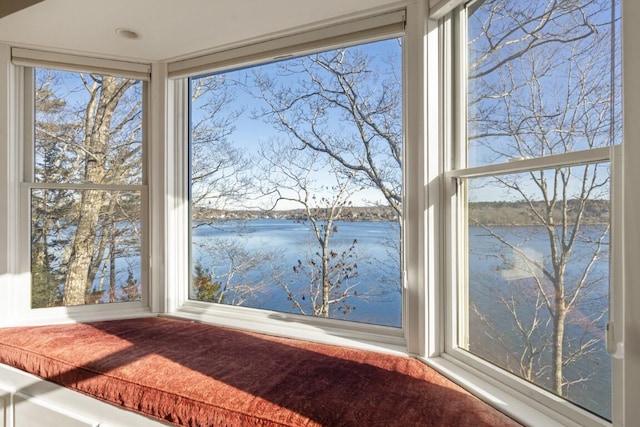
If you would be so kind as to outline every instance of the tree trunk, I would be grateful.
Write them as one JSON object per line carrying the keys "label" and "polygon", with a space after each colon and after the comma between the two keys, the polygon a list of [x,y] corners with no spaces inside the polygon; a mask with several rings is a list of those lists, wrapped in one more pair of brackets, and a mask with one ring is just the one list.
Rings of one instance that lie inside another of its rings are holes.
{"label": "tree trunk", "polygon": [[112,303],[116,301],[116,235],[115,226],[112,221],[110,230],[109,259],[110,260],[109,267],[110,276],[109,283],[109,302]]}
{"label": "tree trunk", "polygon": [[[84,147],[87,152],[85,164],[85,181],[98,184],[104,183],[107,172],[106,163],[110,140],[111,122],[116,108],[121,97],[132,84],[132,81],[116,79],[112,77],[103,76],[101,83],[95,82],[91,89],[91,99],[86,109]],[[85,296],[91,287],[90,271],[94,255],[95,241],[105,194],[103,190],[85,190],[82,195],[78,218],[78,223],[73,243],[64,289],[64,306],[85,304]]]}
{"label": "tree trunk", "polygon": [[88,289],[92,285],[89,281],[89,271],[93,258],[96,232],[99,219],[100,209],[102,202],[102,192],[95,190],[86,190],[83,194],[81,201],[80,214],[76,231],[72,246],[72,251],[69,263],[65,284],[63,302],[65,306],[85,304],[85,296]]}
{"label": "tree trunk", "polygon": [[567,312],[565,297],[563,292],[557,291],[555,300],[554,331],[552,353],[552,389],[558,396],[562,396],[563,386],[563,362],[564,358],[563,353],[563,346],[565,327]]}
{"label": "tree trunk", "polygon": [[[333,223],[333,219],[329,218],[326,223],[325,228],[320,241],[322,248],[322,308],[321,317],[329,317],[330,296],[331,284],[329,275],[330,273],[330,268],[329,264],[330,252],[329,244],[331,233],[331,228]],[[332,208],[332,216],[334,214]]]}
{"label": "tree trunk", "polygon": [[329,297],[330,289],[329,270],[328,249],[327,245],[323,245],[322,262],[322,306],[321,317],[329,317]]}

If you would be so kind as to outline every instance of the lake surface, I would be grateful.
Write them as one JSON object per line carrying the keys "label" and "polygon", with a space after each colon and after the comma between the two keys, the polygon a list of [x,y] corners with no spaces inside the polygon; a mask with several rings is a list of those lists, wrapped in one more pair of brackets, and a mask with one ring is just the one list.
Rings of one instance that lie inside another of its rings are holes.
{"label": "lake surface", "polygon": [[[470,313],[469,346],[473,353],[504,367],[508,366],[517,373],[520,366],[520,356],[526,353],[534,362],[532,366],[537,377],[536,383],[546,388],[551,387],[551,347],[548,338],[553,336],[552,316],[536,290],[540,285],[552,301],[555,293],[550,276],[554,275],[548,231],[544,227],[522,226],[518,227],[493,227],[489,230],[478,227],[469,227],[469,299]],[[590,341],[595,344],[563,369],[564,380],[571,384],[565,389],[569,400],[607,419],[611,417],[611,359],[606,350],[605,332],[608,319],[609,291],[609,230],[602,225],[583,226],[566,263],[565,279],[567,300],[585,274],[584,286],[580,291],[574,307],[568,314],[565,328],[564,355],[579,352],[580,346]],[[557,248],[561,247],[561,240],[557,239]],[[524,333],[531,332],[530,338],[526,338]],[[498,239],[508,242],[510,248]],[[536,328],[530,327],[536,322]]]}
{"label": "lake surface", "polygon": [[[342,318],[354,321],[401,327],[402,297],[400,291],[400,272],[397,249],[394,256],[390,255],[389,240],[397,247],[399,240],[398,224],[394,222],[336,222],[337,232],[333,233],[330,242],[330,247],[339,254],[353,246],[353,256],[351,263],[357,266],[357,277],[346,285],[353,286],[360,296],[349,298],[346,302],[356,308],[347,315],[336,314],[335,318]],[[300,261],[305,265],[310,260],[318,259],[316,253],[320,251],[320,246],[314,239],[309,225],[291,220],[277,219],[259,219],[243,222],[227,222],[217,223],[213,226],[202,225],[194,229],[192,237],[192,258],[207,268],[215,267],[215,271],[222,274],[229,270],[229,254],[216,249],[235,241],[242,246],[235,251],[258,256],[274,258],[267,267],[287,276],[292,289],[302,293],[309,284],[308,276],[293,274],[293,268]],[[248,278],[260,278],[267,287],[248,306],[290,313],[300,313],[289,300],[287,291],[264,276],[264,265],[236,279],[236,284]],[[219,257],[217,262],[211,256]]]}

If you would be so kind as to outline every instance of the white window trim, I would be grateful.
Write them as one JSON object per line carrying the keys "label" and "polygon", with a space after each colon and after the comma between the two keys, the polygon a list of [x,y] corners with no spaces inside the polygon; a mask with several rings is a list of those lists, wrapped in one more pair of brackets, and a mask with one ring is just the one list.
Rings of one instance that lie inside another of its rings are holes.
{"label": "white window trim", "polygon": [[428,0],[429,8],[429,17],[434,20],[442,18],[458,6],[464,3],[469,0]]}
{"label": "white window trim", "polygon": [[472,178],[485,177],[495,175],[519,173],[542,169],[550,169],[582,164],[605,162],[612,160],[613,147],[601,147],[593,149],[577,151],[528,159],[521,159],[505,163],[500,163],[484,166],[464,168],[446,171],[445,178],[450,179],[460,178],[465,179]]}
{"label": "white window trim", "polygon": [[[456,294],[460,285],[455,285],[467,275],[457,267],[457,248],[462,242],[455,232],[464,225],[456,223],[456,178],[467,178],[526,171],[534,169],[559,167],[570,164],[612,161],[612,181],[619,182],[628,178],[622,171],[627,169],[622,166],[622,146],[613,147],[563,154],[542,159],[527,159],[501,164],[469,168],[459,168],[464,162],[463,156],[454,157],[454,135],[465,135],[465,123],[456,123],[455,117],[462,117],[460,109],[466,105],[464,89],[460,89],[456,101],[457,107],[450,105],[448,95],[442,96],[445,127],[442,132],[446,155],[444,159],[444,196],[441,202],[446,216],[451,220],[442,222],[446,233],[446,253],[450,260],[446,269],[444,282],[449,283],[445,305],[447,313],[446,329],[435,332],[445,336],[446,344],[442,357],[426,359],[427,363],[464,385],[477,395],[515,418],[529,425],[563,425],[586,426],[631,425],[628,416],[629,405],[624,403],[634,394],[622,393],[623,380],[629,372],[620,360],[612,359],[612,375],[615,387],[612,393],[612,424],[552,394],[544,391],[503,371],[457,347],[457,319],[455,314],[459,311]],[[450,16],[442,21],[443,43],[442,60],[436,63],[443,68],[455,62],[454,68],[460,73],[452,77],[451,71],[443,77],[442,87],[450,91],[452,83],[447,80],[465,81],[465,59],[461,48],[454,49],[446,34],[452,34]],[[621,221],[622,201],[618,193],[623,187],[618,184],[612,191],[612,200],[617,217],[612,219],[614,230],[611,234],[620,247],[628,222],[619,227]],[[617,324],[621,324],[623,293],[620,289],[624,286],[622,278],[613,272],[612,285],[616,290],[613,314]],[[614,259],[613,269],[622,267],[622,255]],[[457,37],[465,40],[465,28],[460,28]],[[625,80],[625,100],[629,98],[627,84]],[[446,59],[451,51],[457,51],[453,58]],[[629,140],[626,132],[628,123],[625,122],[625,141]],[[625,67],[625,76],[630,71]],[[628,63],[625,50],[625,64]],[[628,386],[627,378],[623,383]],[[622,341],[618,334],[617,340]]]}
{"label": "white window trim", "polygon": [[[33,170],[33,103],[31,95],[34,89],[32,67],[54,68],[76,72],[96,72],[140,79],[144,86],[143,93],[148,93],[149,73],[142,72],[151,68],[144,65],[110,60],[97,61],[87,58],[0,46],[2,70],[6,70],[6,90],[0,92],[0,98],[12,106],[6,110],[13,114],[7,118],[6,129],[7,151],[0,153],[1,164],[6,165],[8,174],[6,187],[0,187],[0,194],[6,194],[6,208],[2,211],[6,216],[8,229],[2,244],[7,254],[2,260],[6,265],[0,272],[0,286],[9,292],[9,299],[2,298],[0,305],[0,326],[45,324],[114,319],[150,315],[149,304],[149,277],[147,264],[149,245],[143,237],[141,258],[142,297],[140,301],[108,304],[85,305],[69,307],[31,308],[30,252],[30,207],[29,194],[31,189],[50,188],[117,190],[139,191],[142,203],[141,218],[143,235],[148,237],[148,185],[112,185],[32,182]],[[146,129],[143,133],[143,144],[147,153],[148,137]],[[144,102],[144,116],[148,117],[149,102]],[[147,182],[146,171],[148,162],[145,158],[143,177]],[[66,67],[64,60],[72,61]]]}
{"label": "white window trim", "polygon": [[[180,267],[168,266],[168,276],[179,279],[167,285],[166,293],[168,297],[166,311],[170,315],[253,331],[319,341],[334,344],[369,348],[373,346],[386,351],[406,351],[407,343],[403,328],[397,328],[305,316],[245,307],[234,307],[188,300],[189,274],[188,258],[189,246],[186,237],[188,233],[188,154],[187,150],[188,132],[187,106],[184,101],[188,95],[187,83],[184,77],[197,73],[219,71],[273,61],[273,53],[298,55],[335,47],[338,40],[342,45],[366,42],[399,35],[398,31],[405,27],[396,23],[406,15],[403,10],[356,21],[352,23],[340,23],[328,29],[340,29],[340,34],[336,35],[327,29],[311,31],[303,34],[265,42],[266,51],[255,50],[260,43],[242,47],[235,51],[226,51],[168,65],[170,91],[169,103],[175,114],[169,118],[170,136],[176,140],[170,143],[170,148],[173,152],[166,155],[176,160],[171,167],[172,172],[182,173],[169,178],[178,202],[170,207],[168,228],[170,237],[165,258],[179,261]],[[403,325],[413,324],[413,320],[407,320],[408,312],[418,313],[419,307],[407,309],[407,288],[413,295],[422,288],[419,280],[411,275],[415,268],[406,268],[409,273],[403,299]],[[421,136],[412,132],[405,140],[404,150],[414,150],[413,154],[406,152],[406,159],[419,158],[415,153],[422,153]],[[415,183],[421,182],[419,175],[421,162],[414,168],[416,176],[404,176],[405,194],[412,194],[422,188]],[[404,235],[405,245],[415,245],[420,233],[412,232]],[[412,219],[418,220],[422,204],[419,200],[420,205],[414,203]],[[404,261],[409,265],[420,266],[418,251],[410,260]],[[403,54],[405,76],[417,74],[406,72],[409,55]],[[413,104],[420,105],[422,96],[410,94]],[[417,116],[403,121],[422,122]],[[415,142],[408,148],[407,138],[412,138]],[[404,112],[411,111],[405,101]],[[417,58],[413,66],[420,64]],[[404,87],[406,100],[408,90]],[[410,208],[405,208],[410,215]]]}
{"label": "white window trim", "polygon": [[148,64],[141,63],[88,57],[68,54],[55,53],[44,51],[14,47],[11,52],[12,62],[16,65],[27,67],[43,67],[75,72],[104,74],[144,81],[150,80],[151,66]]}
{"label": "white window trim", "polygon": [[638,307],[640,300],[640,287],[637,282],[640,277],[640,263],[638,259],[640,252],[640,222],[637,217],[640,210],[640,192],[637,187],[640,180],[640,168],[637,164],[640,160],[640,94],[640,81],[637,77],[640,67],[640,51],[636,45],[640,40],[640,28],[637,24],[640,20],[640,2],[633,0],[622,0],[623,26],[623,49],[623,82],[624,87],[623,106],[624,127],[623,192],[624,206],[622,222],[622,229],[624,233],[623,252],[623,279],[624,321],[622,331],[624,346],[624,355],[622,373],[624,384],[621,391],[622,395],[620,406],[616,405],[614,409],[622,411],[622,415],[618,425],[634,426],[640,419],[640,351],[640,311]]}
{"label": "white window trim", "polygon": [[0,110],[5,114],[0,114],[0,179],[0,196],[4,202],[0,204],[0,260],[0,289],[4,297],[0,299],[0,325],[6,324],[12,319],[16,318],[16,312],[15,294],[19,284],[24,282],[23,274],[17,266],[19,262],[19,253],[17,249],[17,244],[20,240],[16,224],[19,223],[20,212],[17,208],[20,204],[20,172],[19,162],[21,147],[14,142],[21,137],[21,126],[18,125],[19,113],[22,109],[21,96],[17,89],[16,83],[19,78],[14,67],[11,63],[11,47],[0,44]]}

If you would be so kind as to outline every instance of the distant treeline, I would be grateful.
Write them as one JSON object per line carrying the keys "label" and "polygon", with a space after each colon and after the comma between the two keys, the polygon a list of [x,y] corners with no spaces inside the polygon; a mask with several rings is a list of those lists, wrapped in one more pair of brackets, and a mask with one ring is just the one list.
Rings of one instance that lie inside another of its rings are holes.
{"label": "distant treeline", "polygon": [[[230,221],[260,219],[278,219],[301,220],[307,220],[306,211],[302,209],[260,211],[262,210],[219,210],[203,208],[195,208],[192,213],[193,219],[197,221],[209,221],[213,220],[222,221]],[[374,206],[370,207],[343,207],[341,215],[334,220],[344,221],[397,221],[397,216],[395,212],[391,207],[385,206]],[[313,210],[315,216],[320,219],[327,218],[329,212],[327,209],[319,208]]]}
{"label": "distant treeline", "polygon": [[[540,219],[535,215],[534,210],[546,216],[546,208],[544,202],[533,202],[531,206],[523,202],[493,201],[495,202],[472,202],[468,204],[470,225],[476,224],[493,225],[533,225],[540,224]],[[258,219],[275,219],[306,220],[306,213],[303,209],[262,211],[258,210],[221,210],[202,208],[196,208],[193,212],[193,220],[198,221],[232,221]],[[344,207],[341,214],[336,220],[343,221],[397,221],[397,216],[392,208],[384,206],[373,206],[371,207]],[[588,200],[585,205],[584,214],[582,220],[584,224],[599,224],[608,222],[610,205],[607,200]],[[580,200],[571,200],[566,204],[558,203],[553,211],[554,222],[559,225],[565,212],[570,221],[574,221],[580,205]],[[316,209],[313,214],[322,219],[327,217],[328,211],[324,209]]]}
{"label": "distant treeline", "polygon": [[[538,225],[542,222],[535,212],[540,213],[544,218],[547,214],[547,209],[544,202],[534,202],[530,205],[524,202],[514,202],[497,201],[493,202],[475,202],[469,203],[469,225],[477,224],[490,225]],[[610,203],[606,200],[587,200],[585,203],[583,216],[581,220],[583,224],[601,224],[609,221]],[[574,223],[582,201],[578,200],[569,200],[566,204],[561,202],[556,204],[551,213],[555,224],[561,224],[563,216],[566,215],[569,222]]]}

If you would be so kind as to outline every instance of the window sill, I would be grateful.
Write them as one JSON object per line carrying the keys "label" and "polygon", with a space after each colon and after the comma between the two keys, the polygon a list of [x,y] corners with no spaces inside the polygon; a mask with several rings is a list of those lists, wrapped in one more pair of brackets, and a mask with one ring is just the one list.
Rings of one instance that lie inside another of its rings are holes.
{"label": "window sill", "polygon": [[122,302],[124,303],[98,304],[68,307],[59,307],[31,309],[19,314],[14,318],[3,321],[0,318],[0,327],[23,326],[29,326],[53,324],[123,319],[153,316],[157,316],[157,313],[152,313],[150,309],[144,306],[142,302]]}
{"label": "window sill", "polygon": [[178,309],[167,316],[208,323],[229,328],[238,329],[270,335],[317,342],[327,344],[394,354],[407,354],[407,348],[403,330],[398,328],[328,319],[317,318],[279,312],[241,307],[236,307],[191,301],[187,301]]}
{"label": "window sill", "polygon": [[[445,354],[439,357],[425,358],[418,358],[428,365],[492,406],[516,420],[528,426],[535,427],[583,427],[588,426],[601,427],[612,426],[610,423],[585,411],[580,410],[572,405],[564,403],[563,399],[557,398],[559,404],[567,406],[568,410],[562,413],[552,410],[524,393],[508,387],[496,380],[470,367],[448,355]],[[574,419],[568,414],[579,411],[581,420]]]}

